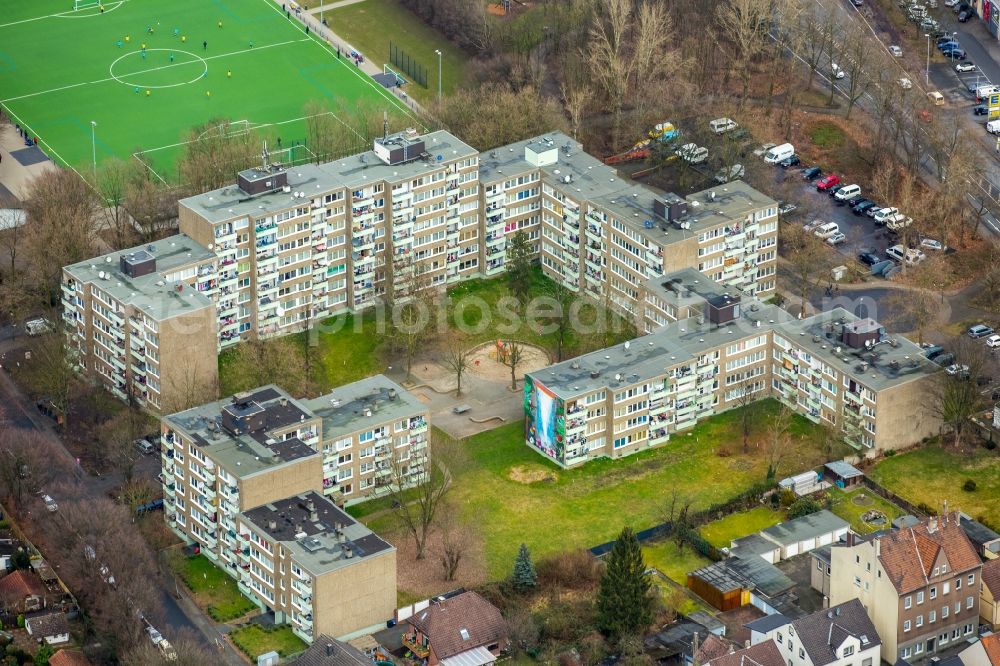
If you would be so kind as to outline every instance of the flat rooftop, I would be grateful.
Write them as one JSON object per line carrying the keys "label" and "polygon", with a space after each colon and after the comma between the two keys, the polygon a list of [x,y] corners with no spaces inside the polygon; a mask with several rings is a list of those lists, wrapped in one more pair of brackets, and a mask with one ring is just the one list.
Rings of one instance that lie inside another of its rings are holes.
{"label": "flat rooftop", "polygon": [[279,191],[251,197],[234,183],[224,187],[180,200],[179,205],[188,208],[213,224],[243,217],[257,218],[298,205],[308,205],[312,197],[343,188],[360,188],[372,183],[384,181],[397,182],[415,178],[439,168],[442,161],[472,157],[478,154],[476,150],[448,132],[441,130],[419,136],[425,143],[427,159],[418,158],[401,164],[387,165],[371,150],[319,165],[311,164],[291,166],[286,169],[290,192]]}
{"label": "flat rooftop", "polygon": [[317,398],[303,401],[304,406],[323,419],[323,439],[328,440],[386,423],[427,413],[427,406],[410,393],[384,375],[377,375],[335,389],[329,393]]}
{"label": "flat rooftop", "polygon": [[766,538],[780,545],[785,546],[791,545],[850,527],[849,523],[826,509],[815,513],[780,523],[762,530],[760,534]]}
{"label": "flat rooftop", "polygon": [[317,576],[347,567],[383,553],[394,551],[394,547],[340,509],[332,502],[318,493],[311,491],[244,511],[241,516],[273,541],[282,542],[292,554],[298,564],[312,575]]}
{"label": "flat rooftop", "polygon": [[[287,439],[271,438],[268,433],[314,418],[310,411],[278,386],[268,385],[240,395],[239,404],[228,398],[203,405],[164,417],[164,423],[194,442],[208,455],[234,476],[243,478],[279,465],[318,455],[317,451],[297,438]],[[260,415],[261,429],[251,432],[234,433],[223,427],[223,411],[227,410],[238,415],[245,415],[248,410]],[[238,405],[253,405],[249,409]]]}
{"label": "flat rooftop", "polygon": [[[616,169],[605,164],[599,159],[583,151],[583,146],[562,132],[551,132],[480,153],[480,183],[490,183],[509,178],[540,168],[551,180],[559,180],[561,190],[575,197],[577,202],[612,193],[630,187],[632,182],[620,176]],[[532,165],[525,157],[525,150],[528,146],[559,149],[556,163],[540,167]],[[571,182],[564,182],[568,176]]]}
{"label": "flat rooftop", "polygon": [[[830,364],[836,370],[848,373],[869,389],[879,391],[907,383],[941,371],[941,367],[925,358],[920,347],[903,336],[888,334],[870,350],[850,348],[837,339],[838,328],[859,321],[858,317],[844,308],[838,307],[801,320],[792,319],[775,332]],[[869,330],[871,320],[863,320],[862,329]]]}
{"label": "flat rooftop", "polygon": [[684,268],[646,281],[642,286],[646,291],[653,294],[665,303],[678,307],[691,307],[708,302],[726,294],[740,295],[740,290],[735,287],[728,287],[717,282],[693,268]]}
{"label": "flat rooftop", "polygon": [[[185,234],[177,234],[146,245],[117,251],[64,267],[65,271],[75,279],[83,283],[92,283],[117,301],[134,306],[157,321],[212,306],[211,299],[186,285],[178,292],[176,282],[166,282],[165,276],[180,269],[215,260],[214,254]],[[120,263],[123,256],[145,254],[155,258],[156,268],[152,273],[138,277],[130,277],[121,271]]]}
{"label": "flat rooftop", "polygon": [[836,337],[836,329],[859,318],[842,307],[799,320],[781,308],[753,300],[743,299],[738,319],[720,326],[692,317],[667,324],[651,334],[637,338],[627,343],[600,350],[529,373],[531,377],[561,398],[568,399],[600,389],[613,390],[662,375],[670,368],[690,363],[703,353],[745,338],[756,337],[764,331],[772,331],[875,391],[887,389],[939,372],[941,368],[924,357],[919,347],[902,336],[888,335],[871,349],[854,349],[840,343]]}
{"label": "flat rooftop", "polygon": [[692,317],[668,324],[655,332],[635,339],[629,342],[593,352],[528,374],[558,396],[566,399],[601,389],[613,390],[664,374],[669,368],[690,364],[702,353],[742,339],[757,336],[776,325],[794,319],[790,314],[778,307],[754,301],[743,303],[740,318],[729,324],[717,326]]}

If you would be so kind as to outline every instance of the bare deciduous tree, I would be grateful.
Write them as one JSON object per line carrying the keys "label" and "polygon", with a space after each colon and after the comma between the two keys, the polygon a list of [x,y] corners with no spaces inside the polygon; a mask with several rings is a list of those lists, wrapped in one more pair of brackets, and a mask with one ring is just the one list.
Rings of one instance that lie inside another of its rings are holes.
{"label": "bare deciduous tree", "polygon": [[49,438],[34,430],[26,430],[6,423],[0,425],[0,482],[3,494],[11,510],[20,511],[32,496],[66,471],[66,460],[59,453]]}
{"label": "bare deciduous tree", "polygon": [[449,342],[444,351],[443,361],[445,365],[454,375],[456,379],[456,397],[461,397],[462,393],[462,379],[468,367],[469,362],[472,355],[472,349],[465,346],[465,341],[461,339],[454,339]]}
{"label": "bare deciduous tree", "polygon": [[767,480],[773,480],[777,474],[781,458],[788,445],[788,432],[791,426],[794,414],[793,409],[781,401],[779,407],[769,424],[768,435],[765,441],[765,454],[768,467],[767,472]]}
{"label": "bare deciduous tree", "polygon": [[525,351],[521,344],[515,341],[509,341],[506,346],[506,351],[502,354],[500,359],[503,364],[510,368],[511,376],[511,391],[517,391],[517,379],[516,370],[524,359]]}
{"label": "bare deciduous tree", "polygon": [[717,5],[716,16],[724,36],[734,50],[731,60],[737,66],[742,89],[740,100],[741,107],[746,101],[749,93],[750,81],[755,60],[763,51],[769,40],[768,29],[772,13],[772,0],[735,0]]}
{"label": "bare deciduous tree", "polygon": [[442,502],[450,486],[450,479],[445,467],[435,470],[433,464],[435,458],[441,456],[447,458],[447,447],[440,438],[433,446],[429,445],[424,449],[405,458],[389,444],[389,459],[385,463],[389,472],[388,494],[392,498],[394,512],[409,535],[413,538],[416,549],[416,560],[424,559],[428,539]]}
{"label": "bare deciduous tree", "polygon": [[971,426],[970,419],[979,409],[982,404],[983,398],[979,391],[977,380],[982,376],[987,360],[987,347],[965,336],[959,336],[951,341],[948,346],[954,356],[957,369],[954,373],[939,373],[930,387],[931,407],[934,412],[951,431],[953,444],[956,448],[960,447]]}

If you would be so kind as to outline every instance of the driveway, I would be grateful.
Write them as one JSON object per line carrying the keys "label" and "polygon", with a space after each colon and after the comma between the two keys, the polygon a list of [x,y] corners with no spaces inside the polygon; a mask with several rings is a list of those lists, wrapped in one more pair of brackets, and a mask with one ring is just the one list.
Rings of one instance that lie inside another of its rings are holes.
{"label": "driveway", "polygon": [[810,554],[803,554],[780,562],[775,566],[795,582],[795,593],[797,597],[796,605],[806,614],[810,614],[825,607],[823,595],[811,587],[810,578],[813,559]]}

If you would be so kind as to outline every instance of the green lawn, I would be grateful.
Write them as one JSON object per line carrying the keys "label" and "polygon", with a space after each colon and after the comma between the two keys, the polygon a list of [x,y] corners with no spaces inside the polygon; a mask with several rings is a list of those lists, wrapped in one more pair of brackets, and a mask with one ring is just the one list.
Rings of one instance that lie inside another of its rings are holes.
{"label": "green lawn", "polygon": [[686,585],[687,574],[711,563],[709,559],[700,554],[687,543],[681,552],[673,540],[664,540],[647,545],[642,548],[644,559],[647,566],[657,568],[671,579],[682,585]]}
{"label": "green lawn", "polygon": [[238,590],[236,581],[216,566],[204,556],[186,557],[175,551],[168,560],[170,567],[181,579],[191,591],[195,602],[216,621],[225,622],[241,617],[254,610],[257,607]]}
{"label": "green lawn", "polygon": [[[74,12],[70,0],[39,0],[27,4],[3,0],[0,13],[0,102],[13,119],[39,138],[40,147],[55,160],[82,170],[91,166],[94,150],[98,163],[111,156],[127,158],[141,147],[161,176],[171,178],[187,130],[212,119],[246,120],[265,135],[282,137],[286,146],[307,136],[303,110],[308,100],[325,101],[335,109],[353,110],[360,99],[409,112],[405,105],[327,45],[281,12],[281,3],[270,0],[228,0],[224,3],[181,0],[165,3],[154,0],[104,0],[104,14],[95,7]],[[278,154],[280,161],[294,156]]]}
{"label": "green lawn", "polygon": [[717,547],[730,547],[732,541],[741,537],[756,533],[763,529],[770,527],[782,521],[785,517],[783,513],[766,506],[762,506],[743,512],[735,513],[701,527],[699,531],[708,542]]}
{"label": "green lawn", "polygon": [[[317,325],[311,336],[288,336],[273,344],[287,344],[291,339],[299,346],[305,339],[316,345],[313,353],[320,367],[319,390],[326,391],[385,371],[388,361],[385,352],[385,334],[380,334],[375,313],[370,310],[361,314],[332,317]],[[425,347],[430,347],[458,331],[465,331],[470,345],[503,337],[535,344],[547,349],[554,360],[558,348],[556,332],[541,328],[547,320],[540,317],[536,321],[506,319],[497,303],[508,294],[505,276],[465,281],[448,291],[447,310],[448,334],[428,338]],[[578,311],[581,324],[588,327],[586,334],[569,333],[564,341],[564,358],[595,348],[613,345],[636,337],[634,326],[629,322],[585,300]],[[222,395],[231,394],[240,382],[236,348],[231,348],[219,355],[220,390]],[[554,285],[536,266],[533,276],[530,294],[532,298],[542,296]],[[273,377],[275,383],[288,386],[278,377]]]}
{"label": "green lawn", "polygon": [[288,625],[282,625],[271,627],[264,627],[254,624],[249,624],[228,634],[234,644],[254,661],[260,655],[272,651],[277,651],[282,658],[303,651],[309,646],[292,632],[292,628]]}
{"label": "green lawn", "polygon": [[399,72],[410,81],[404,89],[419,101],[430,100],[437,97],[438,81],[438,57],[435,51],[440,50],[443,55],[441,61],[443,94],[449,94],[464,78],[469,56],[442,35],[428,26],[418,17],[394,0],[367,0],[325,12],[325,17],[330,28],[380,67],[389,63],[390,40],[426,69],[427,87],[422,87],[403,72]]}
{"label": "green lawn", "polygon": [[[939,446],[930,446],[889,457],[878,463],[869,474],[876,481],[905,499],[915,504],[924,503],[939,510],[941,501],[947,500],[949,508],[961,510],[978,519],[1000,528],[1000,455],[979,447],[970,452],[962,452]],[[962,487],[967,478],[977,482],[977,490],[970,492],[964,491]]]}
{"label": "green lawn", "polygon": [[[523,423],[512,423],[463,440],[455,452],[449,451],[446,463],[455,480],[448,497],[468,523],[481,529],[489,576],[497,578],[508,575],[520,542],[526,542],[536,559],[574,548],[589,548],[613,539],[626,524],[637,530],[663,522],[668,491],[673,488],[692,499],[695,510],[726,500],[766,477],[766,463],[761,455],[720,457],[715,453],[722,444],[729,448],[740,438],[736,412],[727,412],[703,422],[689,432],[677,436],[665,446],[618,460],[600,459],[571,470],[562,470],[528,448],[523,441]],[[785,476],[819,463],[816,426],[797,416],[791,430],[793,438],[778,474]],[[369,521],[374,530],[385,532],[397,529],[396,518],[388,513]],[[528,484],[511,479],[511,473],[516,466],[521,474],[539,471],[547,479]],[[763,421],[778,408],[775,400],[761,403]],[[442,432],[434,431],[435,442],[448,438]]]}
{"label": "green lawn", "polygon": [[[826,492],[832,501],[831,511],[838,516],[848,521],[855,532],[862,534],[888,528],[894,519],[904,514],[900,508],[864,488],[856,488],[848,492],[835,488],[831,488]],[[885,525],[875,525],[869,524],[862,520],[861,516],[870,510],[877,510],[886,515],[889,522]]]}

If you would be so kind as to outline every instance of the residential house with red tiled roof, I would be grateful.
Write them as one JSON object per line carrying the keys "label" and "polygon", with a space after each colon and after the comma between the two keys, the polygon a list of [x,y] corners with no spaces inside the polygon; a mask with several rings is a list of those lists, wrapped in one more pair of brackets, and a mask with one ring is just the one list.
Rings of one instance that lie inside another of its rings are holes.
{"label": "residential house with red tiled roof", "polygon": [[1000,666],[1000,634],[992,634],[983,637],[958,654],[957,658],[961,662],[961,666]]}
{"label": "residential house with red tiled roof", "polygon": [[974,546],[960,525],[959,514],[952,512],[927,519],[912,526],[864,539],[854,539],[831,549],[831,578],[829,604],[835,606],[853,599],[860,599],[882,639],[881,658],[889,662],[925,658],[954,643],[974,635],[979,621],[982,562]]}
{"label": "residential house with red tiled roof", "polygon": [[0,579],[0,608],[13,613],[21,613],[27,610],[38,610],[41,606],[45,593],[45,587],[37,574],[28,570],[16,570]]}
{"label": "residential house with red tiled roof", "polygon": [[409,626],[403,638],[403,644],[419,657],[426,660],[428,666],[481,666],[494,663],[507,644],[508,627],[499,610],[475,592],[468,591],[447,599],[435,600],[426,608],[405,619]]}
{"label": "residential house with red tiled roof", "polygon": [[1000,630],[1000,559],[992,559],[984,562],[981,575],[980,606],[980,613],[981,623],[988,625],[995,631]]}
{"label": "residential house with red tiled roof", "polygon": [[706,662],[703,666],[786,666],[784,659],[776,644],[771,640],[767,640],[740,650],[733,651]]}
{"label": "residential house with red tiled roof", "polygon": [[76,650],[61,649],[51,656],[48,662],[49,666],[92,666],[92,662],[89,661],[83,653]]}

